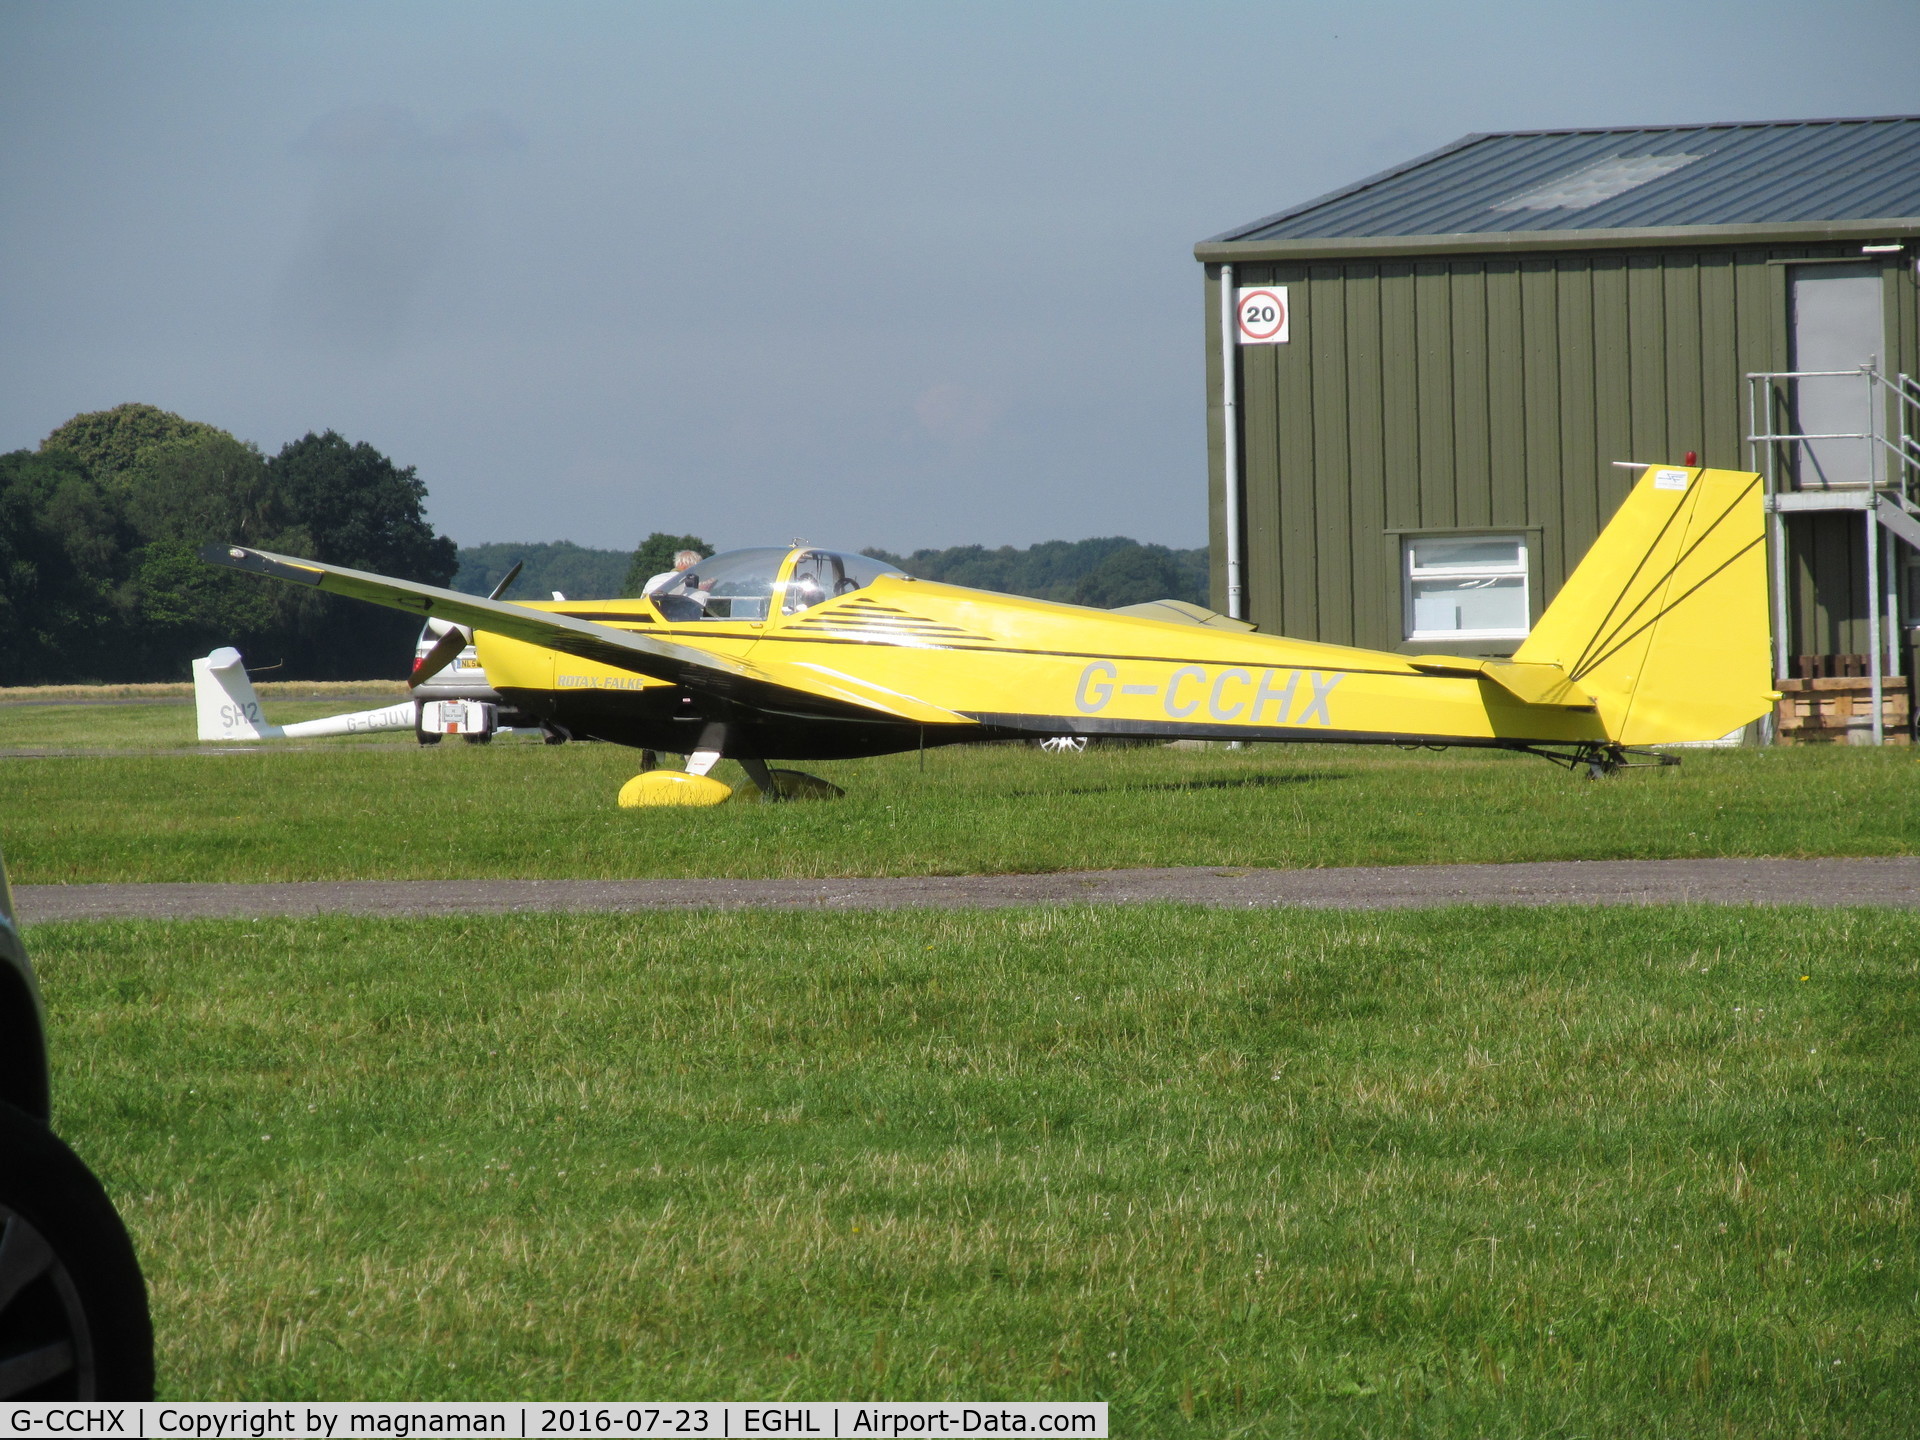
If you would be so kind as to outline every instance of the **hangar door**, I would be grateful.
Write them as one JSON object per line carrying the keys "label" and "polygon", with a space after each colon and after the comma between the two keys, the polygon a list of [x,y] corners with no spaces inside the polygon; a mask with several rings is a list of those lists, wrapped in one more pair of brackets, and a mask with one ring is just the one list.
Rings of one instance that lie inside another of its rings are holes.
{"label": "hangar door", "polygon": [[[1881,269],[1875,264],[1796,265],[1790,268],[1791,344],[1790,368],[1794,371],[1858,371],[1862,365],[1876,364],[1884,342]],[[1879,431],[1873,387],[1864,379],[1846,376],[1811,376],[1794,381],[1794,429],[1798,434],[1863,437],[1808,440],[1799,446],[1797,484],[1803,489],[1863,486],[1872,482],[1877,459],[1875,443],[1867,437]]]}

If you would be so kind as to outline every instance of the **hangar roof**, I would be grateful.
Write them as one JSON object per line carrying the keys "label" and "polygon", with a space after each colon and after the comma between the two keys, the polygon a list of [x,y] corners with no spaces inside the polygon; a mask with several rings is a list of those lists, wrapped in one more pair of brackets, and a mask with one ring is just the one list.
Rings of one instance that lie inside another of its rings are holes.
{"label": "hangar roof", "polygon": [[1652,230],[1679,227],[1756,227],[1920,217],[1920,116],[1885,117],[1474,134],[1390,170],[1202,242],[1203,252],[1221,245],[1302,241],[1552,231]]}

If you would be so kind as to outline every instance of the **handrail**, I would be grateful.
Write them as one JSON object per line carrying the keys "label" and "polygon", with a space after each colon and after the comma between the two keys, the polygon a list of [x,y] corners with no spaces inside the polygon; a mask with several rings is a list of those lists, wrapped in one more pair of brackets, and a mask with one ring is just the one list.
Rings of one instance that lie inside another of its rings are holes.
{"label": "handrail", "polygon": [[[1920,384],[1903,372],[1889,380],[1871,361],[1854,370],[1747,372],[1748,468],[1762,472],[1772,528],[1770,601],[1776,674],[1786,674],[1789,612],[1785,517],[1776,507],[1785,448],[1817,441],[1858,440],[1868,442],[1867,480],[1840,482],[1830,488],[1865,494],[1865,558],[1872,739],[1881,743],[1884,675],[1900,673],[1900,606],[1890,547],[1883,568],[1881,531],[1889,498],[1908,517],[1920,517],[1913,493],[1920,476]],[[1865,428],[1861,432],[1801,433],[1777,428],[1797,419],[1793,383],[1805,379],[1843,378],[1855,375],[1864,382]],[[1802,464],[1789,464],[1784,480],[1795,489],[1801,488]],[[1884,593],[1886,614],[1880,614]]]}
{"label": "handrail", "polygon": [[[1903,373],[1888,378],[1871,363],[1849,370],[1822,370],[1747,372],[1749,465],[1766,475],[1766,492],[1770,498],[1781,488],[1778,461],[1782,447],[1810,442],[1856,440],[1867,442],[1874,457],[1890,456],[1894,464],[1874,463],[1869,480],[1840,482],[1831,488],[1891,491],[1911,510],[1920,479],[1920,382]],[[1801,379],[1862,378],[1866,389],[1867,428],[1856,432],[1803,432],[1776,427],[1792,405],[1790,384]],[[1795,466],[1786,478],[1789,484],[1799,489]],[[1758,465],[1760,446],[1766,446],[1766,465]],[[1890,428],[1885,422],[1890,417],[1898,423]],[[1761,424],[1763,402],[1767,424]]]}
{"label": "handrail", "polygon": [[1747,372],[1746,376],[1747,380],[1762,379],[1784,379],[1838,377],[1857,377],[1863,374],[1870,374],[1880,379],[1877,371],[1865,365],[1857,367],[1835,370],[1759,372]]}

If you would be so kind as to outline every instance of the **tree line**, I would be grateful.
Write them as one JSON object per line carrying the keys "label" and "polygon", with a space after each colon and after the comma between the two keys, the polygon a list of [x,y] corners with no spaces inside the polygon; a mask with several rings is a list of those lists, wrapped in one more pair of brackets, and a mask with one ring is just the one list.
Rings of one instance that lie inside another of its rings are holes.
{"label": "tree line", "polygon": [[459,567],[451,587],[470,593],[486,595],[518,564],[523,566],[507,598],[544,600],[556,591],[576,600],[621,598],[642,595],[647,579],[672,568],[674,554],[687,548],[708,555],[715,548],[697,536],[653,532],[633,551],[592,548],[565,541],[538,543],[492,542],[458,549]]}
{"label": "tree line", "polygon": [[[1207,604],[1208,550],[1175,549],[1116,536],[1075,541],[1049,541],[1022,548],[969,546],[918,550],[904,556],[873,547],[863,552],[922,578],[1105,609],[1167,597]],[[541,600],[556,590],[575,600],[639,596],[647,578],[671,568],[673,555],[684,548],[711,554],[713,547],[699,537],[654,532],[634,552],[584,547],[566,541],[541,544],[492,543],[461,548],[454,588],[485,595],[518,562],[525,562],[512,595]]]}
{"label": "tree line", "polygon": [[0,685],[183,679],[191,659],[223,644],[237,645],[253,670],[278,670],[277,679],[353,679],[406,673],[420,622],[402,614],[209,566],[196,554],[206,542],[232,542],[446,586],[457,567],[456,546],[424,518],[425,487],[414,470],[331,430],[307,434],[270,456],[225,431],[143,404],[74,416],[33,449],[0,454]]}
{"label": "tree line", "polygon": [[[653,532],[632,552],[573,545],[499,543],[459,549],[424,517],[427,490],[414,470],[330,430],[307,434],[271,455],[223,430],[140,403],[74,416],[34,448],[0,454],[0,685],[180,680],[192,659],[224,644],[240,647],[250,669],[289,679],[358,679],[406,674],[420,622],[403,614],[206,565],[197,556],[203,544],[231,542],[484,594],[520,559],[528,562],[510,598],[545,599],[556,589],[577,600],[639,595],[648,577],[671,568],[675,551],[714,549],[698,536]],[[1111,537],[1025,547],[922,549],[904,557],[875,549],[866,552],[923,578],[1104,608],[1160,598],[1206,601],[1207,554]]]}
{"label": "tree line", "polygon": [[1113,608],[1162,598],[1208,604],[1209,572],[1207,548],[1175,549],[1122,537],[1102,537],[1073,542],[1051,540],[1020,549],[1006,545],[991,550],[978,545],[916,550],[905,557],[874,548],[864,552],[924,579],[1099,608]]}

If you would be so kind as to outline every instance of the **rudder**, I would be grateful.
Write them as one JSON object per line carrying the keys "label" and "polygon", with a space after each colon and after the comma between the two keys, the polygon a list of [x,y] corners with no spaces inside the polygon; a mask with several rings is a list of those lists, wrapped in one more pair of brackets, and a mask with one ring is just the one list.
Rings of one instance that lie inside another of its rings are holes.
{"label": "rudder", "polygon": [[281,729],[264,721],[259,703],[247,674],[239,651],[231,647],[223,647],[191,663],[196,703],[198,738],[202,741],[254,740],[280,737]]}
{"label": "rudder", "polygon": [[1556,663],[1594,700],[1609,737],[1619,744],[1640,745],[1716,739],[1766,713],[1774,699],[1765,557],[1765,517],[1760,477],[1757,473],[1649,466],[1513,658],[1516,663]]}

